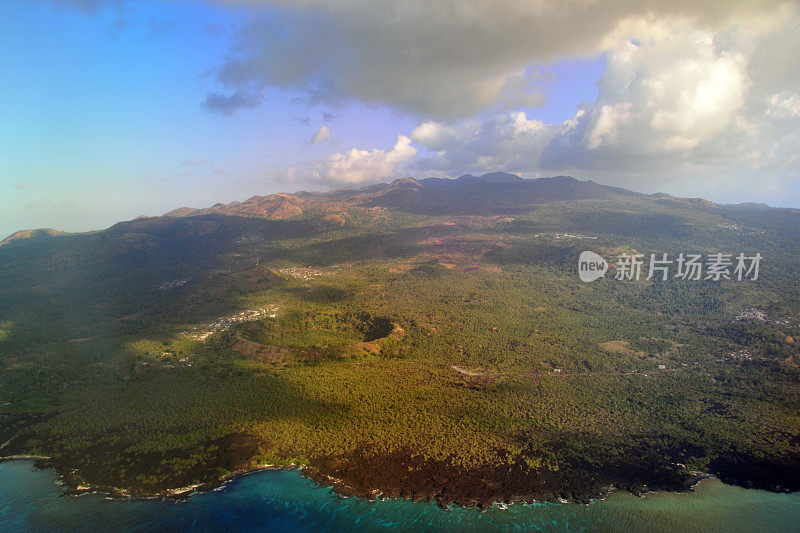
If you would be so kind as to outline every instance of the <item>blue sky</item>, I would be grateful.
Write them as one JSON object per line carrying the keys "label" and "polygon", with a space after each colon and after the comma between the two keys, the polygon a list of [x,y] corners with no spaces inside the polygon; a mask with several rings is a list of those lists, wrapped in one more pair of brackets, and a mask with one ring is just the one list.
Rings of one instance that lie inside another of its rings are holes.
{"label": "blue sky", "polygon": [[[661,191],[722,201],[758,201],[800,207],[795,139],[800,100],[786,72],[764,74],[772,85],[761,89],[751,64],[730,59],[748,53],[754,62],[759,47],[740,42],[701,56],[668,31],[669,17],[620,35],[619,24],[637,14],[623,13],[601,33],[565,27],[562,48],[545,42],[551,23],[541,21],[542,38],[514,47],[505,33],[535,34],[539,19],[524,20],[510,4],[504,33],[493,33],[499,21],[464,23],[475,34],[463,44],[435,40],[444,33],[463,34],[451,18],[428,16],[424,2],[401,3],[390,23],[375,4],[340,8],[319,0],[297,8],[290,2],[215,2],[35,1],[10,0],[0,4],[4,28],[0,39],[0,235],[30,227],[51,227],[71,231],[98,229],[141,214],[156,215],[182,205],[203,206],[272,192],[314,189],[389,180],[399,175],[429,176],[508,169],[529,177],[567,173],[649,192]],[[658,82],[663,93],[673,73],[700,87],[720,82],[722,104],[711,103],[695,117],[697,99],[673,110],[670,102],[693,97],[679,94],[654,111],[648,102],[659,101],[648,89]],[[696,30],[718,38],[745,23],[733,18],[716,28]],[[733,166],[723,150],[728,138],[738,140],[737,153],[752,153]],[[785,47],[789,32],[775,25],[763,37]],[[638,128],[642,146],[632,151],[623,135]],[[330,138],[314,144],[310,140],[323,124],[331,131]],[[695,71],[678,68],[681,60],[698,63]],[[212,95],[232,105],[214,108]],[[717,73],[713,79],[702,78],[704,71]],[[746,137],[759,134],[757,145]],[[757,187],[747,185],[762,175]]]}
{"label": "blue sky", "polygon": [[40,2],[3,2],[0,7],[5,30],[0,36],[0,187],[4,205],[0,219],[0,234],[28,227],[51,226],[71,230],[99,228],[144,213],[155,215],[181,205],[205,205],[219,201],[233,201],[253,194],[295,189],[293,184],[269,179],[269,172],[301,160],[324,156],[337,146],[315,146],[307,141],[323,121],[323,113],[334,113],[341,138],[356,144],[394,142],[393,131],[414,125],[388,109],[372,109],[357,105],[330,109],[291,102],[297,96],[279,89],[266,90],[265,102],[256,109],[239,111],[231,117],[209,112],[201,106],[208,92],[217,88],[209,71],[227,53],[232,32],[242,20],[239,12],[202,3],[141,2],[123,9],[111,7],[91,12]]}

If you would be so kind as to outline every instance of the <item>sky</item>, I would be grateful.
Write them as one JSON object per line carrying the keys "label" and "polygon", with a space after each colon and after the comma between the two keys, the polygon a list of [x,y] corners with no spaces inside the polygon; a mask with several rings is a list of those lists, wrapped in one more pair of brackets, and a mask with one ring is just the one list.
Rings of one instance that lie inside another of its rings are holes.
{"label": "sky", "polygon": [[564,174],[643,192],[707,198],[720,203],[763,202],[776,206],[800,208],[800,3],[765,0],[656,1],[652,0],[174,0],[4,0],[0,10],[0,237],[25,228],[49,227],[69,231],[93,231],[142,214],[153,216],[181,206],[201,207],[271,193],[365,185],[409,175],[418,178],[505,171],[531,178]]}

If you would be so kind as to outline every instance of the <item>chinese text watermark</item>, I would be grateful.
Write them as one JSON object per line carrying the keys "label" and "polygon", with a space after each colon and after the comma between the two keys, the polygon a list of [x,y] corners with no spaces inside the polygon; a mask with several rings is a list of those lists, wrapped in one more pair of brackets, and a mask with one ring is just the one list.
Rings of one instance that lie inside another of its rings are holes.
{"label": "chinese text watermark", "polygon": [[[619,280],[661,279],[662,280],[675,279],[695,281],[700,280],[720,281],[725,280],[757,280],[762,256],[759,252],[753,255],[722,253],[697,254],[693,253],[680,253],[676,256],[665,253],[655,254],[623,253],[613,257],[612,261],[615,271],[613,278]],[[591,282],[605,276],[610,264],[600,255],[591,251],[584,251],[579,255],[578,270],[580,279],[585,282]],[[642,271],[647,267],[646,277]]]}

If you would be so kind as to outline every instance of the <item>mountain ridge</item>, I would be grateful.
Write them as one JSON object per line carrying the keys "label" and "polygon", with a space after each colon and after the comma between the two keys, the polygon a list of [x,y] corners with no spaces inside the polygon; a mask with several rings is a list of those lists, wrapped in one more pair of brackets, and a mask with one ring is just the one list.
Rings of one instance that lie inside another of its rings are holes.
{"label": "mountain ridge", "polygon": [[[319,218],[324,223],[341,223],[341,215],[348,207],[389,208],[420,214],[439,214],[478,215],[490,213],[509,214],[534,204],[564,201],[634,197],[649,198],[661,204],[692,209],[718,209],[719,205],[702,198],[682,198],[659,192],[649,195],[624,188],[604,185],[591,180],[582,180],[566,175],[527,179],[507,172],[493,172],[479,176],[464,174],[454,178],[431,177],[420,179],[401,177],[392,181],[355,188],[344,188],[321,192],[276,193],[267,195],[255,195],[245,200],[226,203],[217,203],[207,207],[180,207],[164,213],[162,217],[181,218],[213,214],[262,218],[270,220],[284,220],[303,216],[311,212],[321,211]],[[0,246],[35,238],[60,236],[70,233],[48,228],[20,230],[0,241]],[[730,206],[753,210],[776,209],[765,204],[749,202]]]}

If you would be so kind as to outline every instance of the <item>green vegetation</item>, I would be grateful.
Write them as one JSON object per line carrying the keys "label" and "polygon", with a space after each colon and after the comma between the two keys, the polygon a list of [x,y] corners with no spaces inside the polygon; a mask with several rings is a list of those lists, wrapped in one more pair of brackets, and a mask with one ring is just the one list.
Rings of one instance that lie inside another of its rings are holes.
{"label": "green vegetation", "polygon": [[[352,213],[343,227],[319,226],[320,206],[294,219],[280,221],[218,215],[131,221],[99,233],[14,242],[0,249],[0,417],[9,452],[52,456],[56,465],[77,469],[76,479],[148,493],[213,480],[234,470],[264,464],[314,463],[315,458],[353,453],[386,454],[403,450],[468,469],[523,460],[533,471],[623,461],[631,443],[666,450],[680,447],[679,459],[691,469],[730,471],[734,460],[755,461],[749,480],[763,485],[777,464],[796,474],[800,453],[800,287],[798,270],[800,217],[797,213],[665,204],[648,197],[631,195],[544,203],[493,211],[488,204],[472,217],[452,209],[413,211],[397,205],[379,210],[335,205]],[[578,253],[589,248],[608,257],[621,251],[762,253],[764,257],[759,281],[580,281],[575,271]],[[761,309],[766,319],[735,319],[743,309]],[[247,311],[262,313],[255,320],[231,318]]]}

